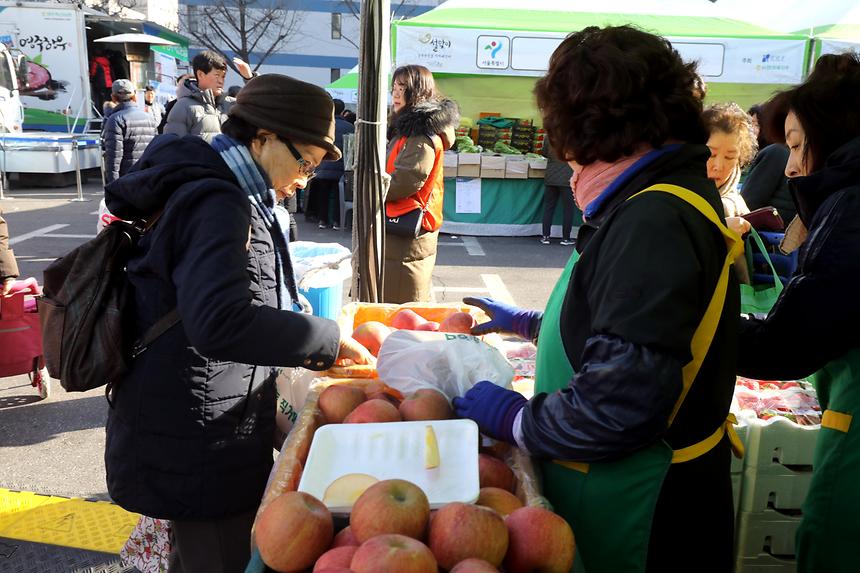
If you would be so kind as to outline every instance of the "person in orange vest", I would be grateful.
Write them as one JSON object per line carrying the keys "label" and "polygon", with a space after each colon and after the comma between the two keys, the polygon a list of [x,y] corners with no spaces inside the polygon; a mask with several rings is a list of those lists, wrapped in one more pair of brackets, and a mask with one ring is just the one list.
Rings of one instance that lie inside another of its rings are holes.
{"label": "person in orange vest", "polygon": [[436,89],[432,73],[424,66],[408,65],[397,68],[393,74],[392,91],[393,110],[389,120],[389,141],[387,153],[387,172],[392,176],[385,205],[386,218],[383,302],[396,303],[430,300],[432,271],[435,265],[438,235],[441,226],[444,187],[443,178],[443,152],[454,144],[454,130],[459,123],[459,110],[456,103],[440,96]]}

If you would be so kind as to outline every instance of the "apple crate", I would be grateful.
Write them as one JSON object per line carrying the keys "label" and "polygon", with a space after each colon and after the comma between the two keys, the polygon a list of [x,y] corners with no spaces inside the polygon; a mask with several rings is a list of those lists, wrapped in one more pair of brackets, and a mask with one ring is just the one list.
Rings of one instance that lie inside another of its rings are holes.
{"label": "apple crate", "polygon": [[[331,384],[348,384],[362,388],[375,383],[373,379],[359,378],[348,379],[320,378],[310,389],[304,405],[299,413],[292,430],[282,447],[272,469],[258,509],[257,516],[276,498],[282,493],[297,490],[304,464],[307,458],[315,431],[325,423],[318,404],[321,391]],[[530,457],[524,454],[518,448],[508,448],[505,460],[517,479],[517,487],[515,493],[525,505],[542,507],[551,509],[551,505],[541,493],[536,469]],[[245,573],[262,573],[266,570],[259,558],[254,557]]]}
{"label": "apple crate", "polygon": [[820,425],[801,426],[785,418],[777,416],[766,420],[748,420],[745,468],[774,469],[791,466],[797,469],[803,468],[811,469],[815,445]]}
{"label": "apple crate", "polygon": [[784,466],[773,466],[766,468],[748,467],[743,473],[743,482],[740,509],[746,512],[761,512],[771,509],[787,511],[792,510],[800,510],[810,487],[812,476],[811,469],[794,470]]}
{"label": "apple crate", "polygon": [[[351,334],[359,324],[371,321],[377,321],[387,325],[391,324],[392,317],[399,311],[403,309],[410,309],[429,321],[441,322],[447,317],[457,312],[467,312],[473,315],[478,322],[485,322],[490,319],[482,310],[468,305],[455,303],[420,303],[416,302],[403,304],[371,303],[354,302],[344,305],[337,320],[342,332]],[[332,378],[377,378],[378,374],[375,367],[371,365],[357,365],[353,366],[334,366],[328,370],[323,372],[322,376]]]}
{"label": "apple crate", "polygon": [[760,512],[748,512],[743,510],[739,513],[736,530],[737,543],[736,552],[737,557],[753,557],[763,554],[767,554],[785,557],[792,557],[796,554],[795,543],[795,537],[801,518],[798,511],[790,514],[770,509]]}

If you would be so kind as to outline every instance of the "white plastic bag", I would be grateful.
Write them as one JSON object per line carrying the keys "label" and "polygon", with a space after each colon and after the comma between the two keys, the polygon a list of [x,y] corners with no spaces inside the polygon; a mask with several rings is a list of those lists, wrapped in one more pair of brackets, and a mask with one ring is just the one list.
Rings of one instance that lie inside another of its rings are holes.
{"label": "white plastic bag", "polygon": [[99,205],[99,211],[97,225],[97,233],[99,233],[108,225],[112,222],[119,219],[119,218],[111,214],[106,206],[106,202],[104,198],[101,198]]}
{"label": "white plastic bag", "polygon": [[311,384],[317,377],[319,373],[302,368],[282,368],[276,381],[276,422],[279,439],[287,436],[292,428],[305,401]]}
{"label": "white plastic bag", "polygon": [[483,342],[480,338],[465,334],[400,330],[388,336],[380,349],[377,366],[380,378],[387,384],[407,395],[421,388],[434,388],[442,391],[450,399],[461,396],[479,381],[488,380],[504,387],[510,387],[514,374],[512,367],[497,349]]}
{"label": "white plastic bag", "polygon": [[313,288],[327,288],[338,284],[351,277],[352,272],[351,261],[351,250],[337,243],[318,243],[303,241],[296,241],[289,244],[290,253],[299,289],[306,290]]}

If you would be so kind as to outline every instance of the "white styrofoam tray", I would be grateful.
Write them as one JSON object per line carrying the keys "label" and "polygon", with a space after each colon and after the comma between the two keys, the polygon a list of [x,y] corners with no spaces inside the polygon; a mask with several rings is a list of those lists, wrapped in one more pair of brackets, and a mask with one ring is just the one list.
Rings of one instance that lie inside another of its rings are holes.
{"label": "white styrofoam tray", "polygon": [[[479,496],[478,453],[479,430],[472,420],[429,421],[353,424],[331,424],[322,426],[315,432],[298,490],[312,495],[322,501],[327,487],[338,478],[349,473],[364,473],[380,479],[404,479],[418,485],[427,495],[431,508],[435,509],[452,502],[473,503]],[[440,458],[440,465],[432,470],[424,467],[426,425],[431,425],[435,432]],[[348,514],[352,507],[328,507],[335,514]]]}

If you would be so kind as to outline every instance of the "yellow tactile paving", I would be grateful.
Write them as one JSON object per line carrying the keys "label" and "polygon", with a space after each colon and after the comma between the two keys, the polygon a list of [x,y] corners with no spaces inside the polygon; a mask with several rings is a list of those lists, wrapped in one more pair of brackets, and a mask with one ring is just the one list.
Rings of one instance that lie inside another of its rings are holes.
{"label": "yellow tactile paving", "polygon": [[0,537],[117,554],[121,549],[138,520],[140,515],[128,512],[113,504],[107,502],[39,495],[28,492],[17,492],[0,488]]}

